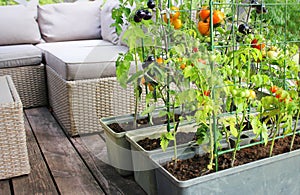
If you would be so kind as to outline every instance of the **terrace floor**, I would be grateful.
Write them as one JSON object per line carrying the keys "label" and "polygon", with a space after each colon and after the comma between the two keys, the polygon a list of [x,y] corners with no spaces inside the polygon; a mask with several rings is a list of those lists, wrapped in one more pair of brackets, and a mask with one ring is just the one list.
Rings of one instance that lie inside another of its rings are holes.
{"label": "terrace floor", "polygon": [[67,137],[65,133],[50,112],[46,107],[27,109],[24,111],[26,132],[27,136],[27,142],[31,171],[29,175],[22,176],[6,180],[0,180],[0,195],[17,194],[73,194],[117,194],[142,195],[146,193],[134,182],[133,176],[123,177],[118,174],[113,167],[104,162],[107,158],[104,137],[103,133],[84,136],[80,136],[73,138]]}

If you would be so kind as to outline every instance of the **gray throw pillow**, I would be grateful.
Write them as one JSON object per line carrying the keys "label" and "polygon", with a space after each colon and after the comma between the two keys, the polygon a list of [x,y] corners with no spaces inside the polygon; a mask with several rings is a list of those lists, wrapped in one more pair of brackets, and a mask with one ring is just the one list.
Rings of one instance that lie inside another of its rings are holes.
{"label": "gray throw pillow", "polygon": [[111,24],[115,22],[114,21],[112,18],[112,10],[117,7],[118,7],[119,1],[117,0],[107,0],[102,9],[101,14],[101,19],[102,17],[101,24],[101,33],[103,40],[109,41],[110,42],[114,44],[118,44],[119,42],[119,36],[117,35],[115,27],[111,27]]}
{"label": "gray throw pillow", "polygon": [[42,35],[42,38],[47,42],[66,41],[75,40],[94,39],[101,38],[101,24],[100,7],[102,3],[102,0],[96,0],[98,1],[88,2],[62,3],[38,6],[38,21]]}
{"label": "gray throw pillow", "polygon": [[31,44],[40,43],[41,37],[37,21],[36,22],[37,16],[37,1],[28,2],[26,6],[24,5],[0,6],[0,45],[24,44]]}

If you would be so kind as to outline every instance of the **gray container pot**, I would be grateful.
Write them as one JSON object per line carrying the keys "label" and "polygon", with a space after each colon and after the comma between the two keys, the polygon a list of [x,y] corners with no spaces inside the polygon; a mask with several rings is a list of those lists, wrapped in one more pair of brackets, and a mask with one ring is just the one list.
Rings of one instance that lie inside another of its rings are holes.
{"label": "gray container pot", "polygon": [[133,121],[134,117],[131,115],[123,115],[125,116],[110,117],[100,118],[100,123],[104,130],[106,137],[107,156],[111,166],[115,167],[116,171],[121,175],[125,176],[133,174],[132,170],[133,170],[131,155],[130,146],[129,142],[125,139],[125,136],[126,132],[122,132],[118,133],[112,130],[108,125],[117,122]]}
{"label": "gray container pot", "polygon": [[[134,119],[133,115],[121,115],[123,116],[119,116],[105,117],[100,119],[100,123],[104,130],[106,137],[107,155],[111,166],[115,167],[116,170],[120,175],[125,176],[132,175],[133,173],[132,157],[131,154],[130,143],[126,140],[125,136],[127,132],[136,131],[141,129],[131,129],[126,130],[126,132],[122,132],[118,133],[112,130],[108,125],[116,122],[120,124],[124,122],[132,122]],[[155,125],[150,127],[140,128],[145,130],[146,131],[152,131],[153,127],[164,126],[166,125]],[[158,116],[161,109],[158,109],[153,112],[152,116],[154,117]],[[143,117],[138,117],[141,118]]]}
{"label": "gray container pot", "polygon": [[[164,153],[161,148],[152,151],[148,151],[141,147],[137,142],[146,138],[154,139],[155,138],[159,138],[162,133],[166,132],[166,126],[162,126],[158,127],[152,127],[152,130],[142,129],[126,133],[126,138],[130,143],[131,147],[134,176],[135,180],[144,190],[148,194],[153,195],[157,195],[156,185],[155,168],[152,163],[150,159],[150,155],[161,153],[165,154]],[[194,127],[194,123],[190,124],[183,124],[178,128],[177,132],[185,132],[187,133],[192,132],[196,132],[196,128]],[[176,146],[179,148],[186,147],[194,142],[183,144]],[[174,148],[172,146],[167,148],[167,151],[174,152]]]}
{"label": "gray container pot", "polygon": [[[156,169],[157,187],[157,194],[187,195],[188,194],[194,195],[199,194],[228,194],[232,195],[237,194],[300,194],[300,187],[298,184],[300,180],[300,150],[296,150],[291,152],[264,159],[218,172],[204,176],[184,181],[179,181],[162,167],[161,165],[172,159],[173,154],[168,152],[163,154],[155,154],[150,157],[154,162],[153,166],[158,168]],[[180,149],[181,159],[186,159],[192,157],[196,152],[191,148],[187,148],[185,149]]]}

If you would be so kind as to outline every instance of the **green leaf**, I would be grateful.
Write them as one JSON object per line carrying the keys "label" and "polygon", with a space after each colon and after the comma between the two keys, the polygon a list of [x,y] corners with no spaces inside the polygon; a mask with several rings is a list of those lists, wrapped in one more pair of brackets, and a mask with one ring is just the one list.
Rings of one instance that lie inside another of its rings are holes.
{"label": "green leaf", "polygon": [[192,66],[188,66],[184,69],[183,74],[184,72],[184,77],[187,78],[191,77],[194,73],[193,67]]}
{"label": "green leaf", "polygon": [[266,146],[268,142],[268,131],[267,127],[265,123],[264,122],[262,126],[262,130],[261,134],[265,144]]}
{"label": "green leaf", "polygon": [[156,106],[154,105],[147,107],[146,108],[141,114],[142,115],[146,115],[153,112],[155,110]]}
{"label": "green leaf", "polygon": [[161,137],[160,145],[163,151],[166,151],[167,147],[168,147],[169,141],[168,139],[163,139],[163,137]]}
{"label": "green leaf", "polygon": [[170,140],[174,140],[175,138],[173,133],[172,132],[169,132],[165,133],[165,135],[166,139]]}
{"label": "green leaf", "polygon": [[160,110],[159,113],[159,117],[163,117],[168,115],[168,112],[164,110]]}
{"label": "green leaf", "polygon": [[241,57],[241,61],[245,64],[247,61],[244,55],[242,54],[239,56]]}
{"label": "green leaf", "polygon": [[127,83],[128,84],[134,81],[137,81],[138,79],[139,78],[144,74],[142,70],[140,70],[138,71],[131,76],[128,80]]}
{"label": "green leaf", "polygon": [[238,136],[238,132],[235,126],[235,124],[230,124],[230,131],[233,136],[236,137]]}
{"label": "green leaf", "polygon": [[226,110],[229,111],[230,111],[231,106],[232,102],[232,98],[227,97],[226,102]]}

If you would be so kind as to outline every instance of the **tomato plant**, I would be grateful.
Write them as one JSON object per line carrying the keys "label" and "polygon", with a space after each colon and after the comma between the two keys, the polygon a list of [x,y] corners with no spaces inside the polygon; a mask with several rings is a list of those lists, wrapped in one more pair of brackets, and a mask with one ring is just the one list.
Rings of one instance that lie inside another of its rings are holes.
{"label": "tomato plant", "polygon": [[[163,105],[166,109],[159,114],[167,116],[168,120],[167,131],[161,135],[161,148],[166,149],[170,140],[174,141],[176,149],[177,128],[183,120],[193,120],[197,125],[197,144],[208,143],[210,162],[207,168],[211,171],[215,165],[214,161],[219,149],[219,140],[231,136],[235,137],[235,144],[232,150],[233,156],[231,163],[234,167],[236,152],[240,149],[241,137],[245,121],[250,123],[256,136],[254,140],[260,137],[260,143],[268,143],[270,138],[273,146],[275,138],[280,134],[281,129],[286,129],[285,133],[292,132],[293,115],[299,118],[298,90],[293,81],[298,79],[299,66],[293,59],[299,50],[297,44],[276,41],[276,29],[268,25],[273,22],[265,20],[273,8],[255,1],[242,6],[246,11],[238,14],[236,7],[238,3],[229,4],[226,0],[219,4],[211,4],[207,1],[169,1],[165,0],[147,1],[132,0],[128,1],[120,0],[120,6],[112,12],[115,21],[113,25],[120,34],[124,24],[129,24],[122,36],[129,49],[127,53],[118,55],[116,72],[118,80],[123,87],[129,84],[134,85],[137,100],[141,99],[141,91],[146,92],[146,107],[142,114],[149,114],[159,106]],[[175,111],[178,107],[182,116],[179,121],[175,122]],[[128,70],[134,63],[136,72],[130,75]],[[215,118],[220,119],[221,130],[216,128]],[[226,114],[230,115],[229,119],[221,117]],[[294,136],[297,130],[293,129]]]}

